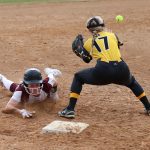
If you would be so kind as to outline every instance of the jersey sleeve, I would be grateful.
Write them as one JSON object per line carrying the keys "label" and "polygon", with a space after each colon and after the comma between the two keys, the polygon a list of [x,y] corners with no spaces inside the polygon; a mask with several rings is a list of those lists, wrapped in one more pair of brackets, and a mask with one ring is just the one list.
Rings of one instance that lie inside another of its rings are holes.
{"label": "jersey sleeve", "polygon": [[48,77],[43,80],[43,91],[46,91],[44,92],[49,93],[54,85],[56,81],[53,75],[51,76],[52,75],[48,75]]}
{"label": "jersey sleeve", "polygon": [[92,49],[92,38],[90,38],[86,41],[85,41],[83,46],[85,49],[86,50],[90,53],[90,52]]}
{"label": "jersey sleeve", "polygon": [[21,103],[22,91],[15,91],[12,96],[11,99],[14,100],[14,101],[19,103],[20,101]]}
{"label": "jersey sleeve", "polygon": [[26,92],[22,84],[19,84],[16,88],[11,98],[12,99],[16,102],[19,102],[17,103],[22,102],[28,101],[29,94],[27,93]]}

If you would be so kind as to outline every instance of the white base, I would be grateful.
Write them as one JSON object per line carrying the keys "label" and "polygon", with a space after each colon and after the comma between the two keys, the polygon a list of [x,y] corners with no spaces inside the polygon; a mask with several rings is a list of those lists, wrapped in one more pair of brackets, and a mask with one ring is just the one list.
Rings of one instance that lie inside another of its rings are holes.
{"label": "white base", "polygon": [[79,122],[75,122],[63,121],[56,120],[54,121],[43,128],[42,129],[42,133],[68,133],[70,132],[79,134],[80,133],[86,128],[90,125],[88,124]]}

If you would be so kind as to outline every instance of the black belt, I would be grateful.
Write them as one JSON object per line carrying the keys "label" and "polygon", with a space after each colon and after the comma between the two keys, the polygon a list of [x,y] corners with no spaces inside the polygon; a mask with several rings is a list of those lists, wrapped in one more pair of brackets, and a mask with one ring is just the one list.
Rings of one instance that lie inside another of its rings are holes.
{"label": "black belt", "polygon": [[122,58],[119,58],[119,59],[115,61],[111,61],[103,60],[100,58],[96,60],[99,61],[100,61],[108,63],[118,63],[122,61]]}

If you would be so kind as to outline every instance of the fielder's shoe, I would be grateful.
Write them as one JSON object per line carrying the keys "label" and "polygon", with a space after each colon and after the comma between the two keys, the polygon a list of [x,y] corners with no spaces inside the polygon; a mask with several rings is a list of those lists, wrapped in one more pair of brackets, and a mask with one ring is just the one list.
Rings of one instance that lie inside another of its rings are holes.
{"label": "fielder's shoe", "polygon": [[66,108],[62,111],[59,111],[58,114],[59,116],[67,118],[75,118],[75,111],[69,110]]}
{"label": "fielder's shoe", "polygon": [[60,70],[56,69],[49,68],[45,68],[44,71],[47,75],[51,74],[55,77],[59,77],[63,75],[62,74]]}

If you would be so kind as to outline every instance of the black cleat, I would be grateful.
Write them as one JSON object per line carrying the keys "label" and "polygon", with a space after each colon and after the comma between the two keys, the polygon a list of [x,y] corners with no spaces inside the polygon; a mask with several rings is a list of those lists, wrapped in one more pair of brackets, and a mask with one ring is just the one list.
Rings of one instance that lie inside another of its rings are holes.
{"label": "black cleat", "polygon": [[67,118],[75,118],[75,111],[69,110],[66,108],[62,111],[59,111],[58,114],[59,116]]}

